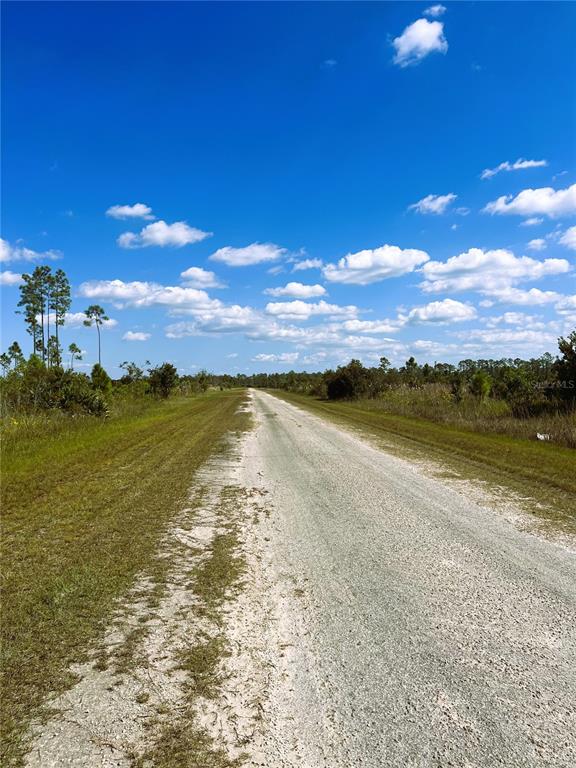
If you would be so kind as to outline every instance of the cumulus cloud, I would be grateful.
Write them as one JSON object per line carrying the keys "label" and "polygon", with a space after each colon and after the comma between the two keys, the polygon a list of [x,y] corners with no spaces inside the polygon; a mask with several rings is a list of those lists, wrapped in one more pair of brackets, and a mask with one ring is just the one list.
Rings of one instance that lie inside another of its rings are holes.
{"label": "cumulus cloud", "polygon": [[539,251],[545,250],[547,246],[546,240],[541,238],[537,238],[529,241],[527,246],[530,250]]}
{"label": "cumulus cloud", "polygon": [[510,251],[505,249],[485,250],[474,248],[450,258],[446,262],[430,261],[421,268],[425,279],[420,287],[426,292],[445,292],[476,291],[487,294],[495,294],[497,290],[507,289],[521,281],[537,280],[547,276],[565,273],[571,269],[568,261],[561,259],[548,259],[540,261],[525,256],[517,257]]}
{"label": "cumulus cloud", "polygon": [[81,296],[93,299],[106,299],[119,302],[123,302],[133,307],[146,307],[156,305],[165,305],[171,307],[188,307],[204,308],[217,307],[222,304],[217,300],[211,299],[205,291],[191,287],[165,286],[154,283],[137,281],[127,282],[117,280],[89,281],[81,284],[78,291]]}
{"label": "cumulus cloud", "polygon": [[265,289],[263,293],[276,297],[281,297],[283,296],[304,299],[322,296],[326,295],[326,290],[321,284],[308,285],[297,282],[288,282],[285,286]]}
{"label": "cumulus cloud", "polygon": [[548,165],[548,160],[529,160],[520,158],[512,163],[508,161],[503,162],[494,168],[490,169],[488,168],[483,170],[481,174],[481,179],[487,179],[493,177],[501,172],[507,172],[520,170],[539,167],[544,167]]}
{"label": "cumulus cloud", "polygon": [[4,239],[0,238],[0,262],[5,263],[15,261],[22,261],[33,262],[51,260],[57,260],[62,258],[62,252],[55,250],[51,250],[40,252],[35,251],[26,247],[20,246],[14,246]]}
{"label": "cumulus cloud", "polygon": [[[445,195],[436,195],[430,194],[425,197],[416,203],[409,206],[409,210],[414,210],[422,214],[434,214],[438,215],[443,214],[451,203],[458,198],[456,194],[450,193]],[[461,209],[462,211],[468,209]]]}
{"label": "cumulus cloud", "polygon": [[123,340],[128,341],[138,341],[142,342],[146,341],[151,337],[150,333],[143,332],[139,332],[127,331],[122,337]]}
{"label": "cumulus cloud", "polygon": [[476,329],[460,333],[461,338],[471,340],[477,340],[486,345],[493,346],[509,345],[509,344],[525,346],[531,350],[541,350],[549,346],[555,346],[557,338],[555,334],[532,330],[506,329]]}
{"label": "cumulus cloud", "polygon": [[530,315],[522,312],[508,311],[499,316],[490,316],[482,320],[490,329],[502,325],[509,325],[529,330],[541,330],[546,328],[546,323],[542,322],[540,316]]}
{"label": "cumulus cloud", "polygon": [[[69,312],[65,314],[65,325],[72,328],[79,328],[84,326],[84,321],[86,320],[86,316],[84,312],[77,312],[71,313]],[[102,322],[102,327],[111,328],[118,325],[118,321],[114,318],[110,318]],[[51,323],[55,322],[55,317],[51,313],[50,318]]]}
{"label": "cumulus cloud", "polygon": [[195,319],[188,321],[181,321],[167,326],[166,335],[170,338],[180,338],[214,333],[215,334],[256,331],[267,320],[261,313],[247,306],[219,304],[210,308],[185,308],[177,313],[182,314],[190,314]]}
{"label": "cumulus cloud", "polygon": [[381,320],[371,321],[355,319],[347,320],[342,324],[344,330],[351,333],[392,333],[398,331],[403,324],[395,320]]}
{"label": "cumulus cloud", "polygon": [[271,362],[289,364],[296,362],[299,357],[299,353],[297,352],[273,354],[262,353],[255,355],[252,359],[253,362]]}
{"label": "cumulus cloud", "polygon": [[424,18],[420,18],[404,29],[403,34],[394,39],[392,44],[395,50],[394,63],[401,67],[419,64],[428,55],[435,52],[445,54],[448,49],[448,44],[443,31],[444,23],[437,21],[429,21]]}
{"label": "cumulus cloud", "polygon": [[253,243],[245,247],[238,248],[227,246],[219,249],[210,256],[211,260],[222,262],[233,267],[248,266],[277,260],[287,253],[286,249],[272,243]]}
{"label": "cumulus cloud", "polygon": [[214,272],[198,267],[191,267],[181,273],[181,278],[185,281],[188,286],[201,289],[214,288],[219,288],[224,287],[217,277]]}
{"label": "cumulus cloud", "polygon": [[400,315],[400,319],[407,324],[444,324],[474,320],[477,316],[477,310],[471,305],[447,298],[443,300],[431,302],[423,306],[415,307],[406,316]]}
{"label": "cumulus cloud", "polygon": [[525,221],[520,222],[520,226],[528,227],[531,226],[536,226],[540,224],[544,221],[543,218],[539,217],[530,217],[530,218],[523,220]]}
{"label": "cumulus cloud", "polygon": [[447,11],[446,7],[440,4],[435,4],[426,9],[423,13],[427,16],[434,18],[436,18],[442,15]]}
{"label": "cumulus cloud", "polygon": [[487,292],[491,299],[486,301],[481,302],[481,306],[491,306],[495,303],[511,305],[539,306],[555,302],[561,297],[557,292],[551,291],[543,291],[540,289],[534,288],[526,290],[508,286],[508,287],[497,289],[493,289]]}
{"label": "cumulus cloud", "polygon": [[352,305],[346,306],[341,306],[328,303],[322,300],[318,302],[309,303],[299,300],[295,300],[288,302],[271,302],[266,305],[266,312],[281,319],[300,320],[308,320],[311,316],[322,315],[339,316],[343,315],[352,316],[356,315],[358,308]]}
{"label": "cumulus cloud", "polygon": [[566,296],[561,298],[559,302],[555,305],[555,309],[558,314],[571,317],[576,316],[576,294],[571,296]]}
{"label": "cumulus cloud", "polygon": [[491,214],[531,216],[538,215],[555,218],[576,213],[576,183],[565,189],[555,190],[550,187],[523,190],[516,196],[502,196],[486,205],[483,211]]}
{"label": "cumulus cloud", "polygon": [[[84,322],[87,318],[85,312],[66,312],[64,318],[66,327],[71,328],[84,328]],[[56,317],[54,313],[50,312],[49,314],[44,314],[44,325],[52,325],[55,323]],[[102,322],[102,327],[112,328],[118,325],[118,321],[114,318],[110,318]],[[42,317],[39,313],[37,319],[38,323],[41,323]]]}
{"label": "cumulus cloud", "polygon": [[168,224],[162,219],[144,227],[139,233],[127,232],[120,235],[117,240],[119,247],[133,249],[153,246],[164,247],[174,247],[179,248],[189,244],[199,242],[212,235],[190,226],[185,222],[181,221]]}
{"label": "cumulus cloud", "polygon": [[402,249],[396,246],[386,244],[376,249],[368,249],[347,255],[334,264],[328,264],[323,269],[323,274],[327,281],[350,284],[365,285],[411,272],[418,266],[429,260],[429,256],[426,252],[415,249]]}
{"label": "cumulus cloud", "polygon": [[576,226],[572,226],[565,231],[560,238],[559,241],[561,244],[573,250],[576,250]]}
{"label": "cumulus cloud", "polygon": [[318,258],[314,258],[310,259],[305,259],[295,262],[292,269],[293,272],[306,270],[311,269],[318,269],[322,268],[323,264],[322,260]]}
{"label": "cumulus cloud", "polygon": [[0,285],[10,286],[14,285],[18,285],[22,282],[22,278],[21,274],[14,273],[9,270],[4,271],[0,272]]}
{"label": "cumulus cloud", "polygon": [[111,218],[122,220],[131,219],[139,219],[152,220],[156,217],[152,213],[152,209],[146,205],[141,203],[137,203],[133,205],[114,205],[108,208],[105,215]]}

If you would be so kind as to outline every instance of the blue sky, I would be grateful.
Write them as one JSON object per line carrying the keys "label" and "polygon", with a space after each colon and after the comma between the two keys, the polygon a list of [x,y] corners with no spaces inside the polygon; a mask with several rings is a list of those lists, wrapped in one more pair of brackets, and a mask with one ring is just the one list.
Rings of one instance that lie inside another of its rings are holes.
{"label": "blue sky", "polygon": [[28,352],[31,343],[15,310],[19,275],[50,259],[70,275],[74,299],[63,343],[77,342],[85,351],[84,366],[96,361],[96,333],[79,325],[81,312],[91,303],[102,303],[113,321],[103,332],[103,363],[113,373],[121,360],[173,361],[182,372],[322,369],[356,357],[373,364],[382,354],[399,364],[412,354],[421,362],[472,357],[534,356],[556,349],[556,337],[576,326],[575,7],[574,3],[166,3],[3,3],[3,114],[2,289],[3,347],[16,338]]}

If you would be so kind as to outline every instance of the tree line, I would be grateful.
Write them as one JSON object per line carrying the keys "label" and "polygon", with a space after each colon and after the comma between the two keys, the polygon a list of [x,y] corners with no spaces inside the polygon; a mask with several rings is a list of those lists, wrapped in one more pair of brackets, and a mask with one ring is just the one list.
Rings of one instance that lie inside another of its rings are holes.
{"label": "tree line", "polygon": [[334,400],[382,397],[393,391],[442,387],[456,404],[469,397],[482,402],[492,399],[507,401],[514,416],[527,417],[549,410],[576,408],[576,330],[558,340],[559,353],[556,357],[548,353],[532,359],[465,359],[456,364],[442,362],[419,364],[413,356],[402,365],[394,367],[386,357],[381,357],[378,366],[366,367],[357,358],[332,370],[313,372],[293,371],[275,373],[237,374],[212,374],[204,369],[193,375],[179,376],[175,367],[168,362],[154,367],[147,360],[143,368],[128,360],[120,364],[123,374],[116,382],[111,379],[101,364],[101,327],[109,319],[101,305],[90,305],[84,312],[84,325],[97,328],[98,362],[92,369],[90,376],[74,371],[74,364],[82,359],[82,351],[75,342],[68,345],[66,361],[60,342],[60,329],[65,325],[71,304],[70,282],[62,269],[53,272],[49,266],[37,266],[32,273],[23,275],[17,312],[22,315],[32,342],[32,353],[27,360],[18,342],[13,342],[0,357],[3,375],[0,383],[4,402],[10,409],[33,410],[50,408],[100,414],[106,414],[110,397],[150,395],[165,398],[175,391],[190,394],[213,388],[251,387],[289,390]]}

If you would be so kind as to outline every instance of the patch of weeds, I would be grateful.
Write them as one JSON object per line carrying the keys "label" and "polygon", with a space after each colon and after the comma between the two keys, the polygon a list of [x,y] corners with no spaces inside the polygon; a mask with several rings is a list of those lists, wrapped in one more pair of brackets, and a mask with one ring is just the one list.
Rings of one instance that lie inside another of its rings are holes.
{"label": "patch of weeds", "polygon": [[195,724],[195,705],[198,698],[217,699],[222,682],[222,661],[229,652],[226,639],[220,630],[222,605],[241,587],[241,579],[246,567],[244,559],[238,552],[239,547],[238,528],[236,522],[242,491],[236,488],[225,488],[221,494],[218,515],[221,529],[213,538],[206,556],[196,566],[191,573],[194,592],[198,599],[195,612],[212,626],[210,631],[204,631],[198,641],[180,652],[178,669],[186,671],[186,679],[183,685],[185,704],[178,718],[167,720],[168,711],[157,710],[159,716],[164,715],[164,722],[154,743],[142,754],[133,759],[133,768],[241,768],[248,756],[231,759],[223,749],[217,748],[209,734]]}
{"label": "patch of weeds", "polygon": [[180,655],[180,661],[177,668],[186,671],[187,677],[184,687],[187,699],[191,701],[198,696],[210,699],[216,698],[221,681],[219,666],[221,660],[225,653],[225,639],[220,635],[209,637],[205,635],[204,641],[182,651]]}
{"label": "patch of weeds", "polygon": [[143,639],[148,633],[147,628],[140,626],[134,628],[128,632],[122,643],[114,649],[111,655],[111,660],[113,663],[113,670],[115,675],[123,675],[133,670],[137,662],[136,655],[137,649],[141,647]]}
{"label": "patch of weeds", "polygon": [[206,732],[196,727],[185,719],[165,726],[160,737],[152,747],[134,760],[132,764],[134,768],[239,768],[245,762],[245,758],[230,759],[223,750],[215,749],[211,739]]}

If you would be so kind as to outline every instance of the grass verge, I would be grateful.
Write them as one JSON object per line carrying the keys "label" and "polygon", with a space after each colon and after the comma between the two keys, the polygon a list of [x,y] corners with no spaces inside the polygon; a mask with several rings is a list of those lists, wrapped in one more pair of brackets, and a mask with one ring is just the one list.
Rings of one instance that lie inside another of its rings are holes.
{"label": "grass verge", "polygon": [[576,452],[572,449],[495,434],[478,433],[421,419],[396,415],[365,407],[362,403],[325,401],[299,394],[269,390],[271,394],[344,426],[354,427],[383,444],[389,449],[406,458],[421,459],[423,455],[439,462],[466,478],[487,481],[495,485],[508,487],[525,498],[529,497],[534,501],[526,501],[530,511],[568,531],[576,532]]}
{"label": "grass verge", "polygon": [[3,685],[2,708],[2,765],[20,763],[23,752],[22,734],[48,694],[60,692],[72,683],[69,665],[84,660],[86,652],[112,612],[116,599],[130,587],[135,575],[153,563],[159,542],[171,517],[186,500],[194,472],[221,444],[226,431],[246,428],[248,415],[236,412],[245,395],[241,389],[155,404],[137,414],[105,421],[67,420],[39,435],[38,431],[6,441],[3,462],[2,498],[4,513],[2,660]]}
{"label": "grass verge", "polygon": [[243,755],[232,759],[226,751],[215,744],[209,734],[196,723],[196,708],[199,699],[216,699],[222,691],[222,661],[229,654],[228,643],[222,624],[222,608],[242,587],[242,579],[246,566],[244,558],[241,554],[236,518],[242,499],[242,490],[228,486],[222,490],[218,512],[219,529],[211,543],[207,556],[198,563],[191,575],[194,593],[198,599],[195,610],[199,625],[206,627],[190,646],[180,651],[178,668],[187,674],[183,685],[184,703],[177,717],[172,716],[159,725],[158,732],[152,743],[144,752],[133,759],[134,768],[152,767],[163,768],[240,768],[245,762]]}

